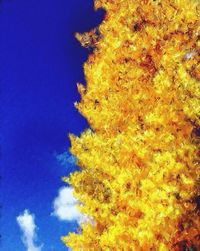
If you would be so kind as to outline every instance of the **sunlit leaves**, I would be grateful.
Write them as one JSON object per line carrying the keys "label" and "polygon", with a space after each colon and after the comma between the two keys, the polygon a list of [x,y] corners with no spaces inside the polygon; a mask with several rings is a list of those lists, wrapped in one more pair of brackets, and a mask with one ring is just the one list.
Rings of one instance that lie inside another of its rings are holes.
{"label": "sunlit leaves", "polygon": [[70,151],[77,159],[77,164],[81,167],[81,172],[72,173],[67,180],[74,188],[76,197],[82,202],[81,210],[92,218],[94,222],[81,225],[79,234],[70,234],[64,238],[64,243],[75,250],[131,250],[140,251],[157,250],[161,251],[172,250],[200,250],[200,245],[199,198],[200,194],[199,181],[200,173],[199,168],[198,135],[194,134],[194,129],[199,127],[200,108],[199,65],[200,59],[199,36],[199,1],[193,0],[133,0],[95,0],[95,8],[104,7],[107,12],[104,20],[98,29],[99,34],[98,41],[94,39],[94,30],[83,35],[77,34],[78,39],[85,47],[85,38],[94,49],[84,66],[84,71],[87,83],[86,87],[78,83],[78,90],[81,96],[81,102],[75,104],[77,108],[88,121],[92,128],[83,132],[79,138],[70,134],[71,146]]}

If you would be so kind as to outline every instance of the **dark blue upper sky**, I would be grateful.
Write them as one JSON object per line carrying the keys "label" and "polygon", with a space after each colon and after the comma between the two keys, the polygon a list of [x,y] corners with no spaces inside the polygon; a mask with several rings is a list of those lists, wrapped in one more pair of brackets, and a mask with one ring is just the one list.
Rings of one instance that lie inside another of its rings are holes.
{"label": "dark blue upper sky", "polygon": [[59,164],[55,157],[55,153],[63,153],[69,146],[68,133],[72,132],[78,135],[88,126],[86,120],[75,110],[73,103],[80,99],[76,86],[77,81],[84,82],[82,64],[87,58],[87,51],[81,47],[72,34],[77,31],[85,31],[99,24],[103,16],[103,11],[93,12],[93,0],[61,0],[57,1],[49,0],[3,0],[0,4],[0,55],[1,59],[0,63],[1,131],[1,199],[3,207],[1,214],[1,229],[2,239],[0,247],[2,251],[21,251],[26,250],[20,239],[21,234],[15,218],[27,208],[36,216],[35,220],[38,227],[38,240],[45,245],[41,251],[62,251],[67,250],[59,239],[61,235],[65,234],[70,230],[75,230],[77,225],[73,222],[60,222],[54,217],[50,216],[52,209],[52,202],[56,196],[60,187],[64,185],[60,179],[70,171]]}

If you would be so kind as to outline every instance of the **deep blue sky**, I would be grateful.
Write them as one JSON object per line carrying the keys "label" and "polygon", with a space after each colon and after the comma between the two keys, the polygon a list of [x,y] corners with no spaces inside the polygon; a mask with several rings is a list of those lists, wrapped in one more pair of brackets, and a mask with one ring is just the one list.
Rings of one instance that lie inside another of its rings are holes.
{"label": "deep blue sky", "polygon": [[39,242],[44,244],[42,251],[62,251],[67,250],[60,240],[60,236],[77,227],[75,223],[60,222],[54,217],[50,216],[52,209],[52,203],[57,194],[60,187],[64,185],[60,179],[70,171],[59,164],[55,157],[55,152],[61,153],[69,147],[68,133],[72,132],[78,135],[88,126],[86,120],[74,109],[73,102],[79,100],[76,85],[77,81],[84,82],[84,77],[82,67],[83,62],[87,59],[87,51],[81,47],[73,36],[74,31],[85,31],[97,25],[102,21],[103,11],[93,12],[93,0],[3,0],[0,4],[0,58],[0,79],[1,85],[0,90],[1,102],[0,106],[1,118],[1,200],[3,207],[1,211],[1,230],[2,238],[0,250],[5,251],[21,251],[25,250],[20,238],[21,234],[15,218],[27,208],[36,216],[36,224],[39,228],[37,233]]}

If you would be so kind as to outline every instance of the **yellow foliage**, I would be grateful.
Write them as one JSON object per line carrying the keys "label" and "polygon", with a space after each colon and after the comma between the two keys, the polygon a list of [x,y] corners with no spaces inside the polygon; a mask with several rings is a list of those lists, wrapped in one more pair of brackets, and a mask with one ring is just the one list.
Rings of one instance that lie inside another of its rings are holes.
{"label": "yellow foliage", "polygon": [[102,8],[106,10],[105,18],[99,27],[83,34],[75,34],[83,46],[94,48],[84,66],[84,71],[87,85],[78,84],[78,90],[81,95],[81,102],[75,104],[80,113],[87,119],[92,129],[88,129],[82,133],[80,138],[70,134],[71,146],[70,151],[77,157],[81,172],[74,172],[65,180],[74,187],[76,197],[82,202],[81,211],[93,219],[93,223],[86,222],[81,224],[81,230],[79,234],[71,233],[62,240],[75,251],[81,250],[110,251],[114,250],[135,251],[200,250],[200,181],[199,158],[200,89],[200,2],[195,0],[94,0],[95,9]]}

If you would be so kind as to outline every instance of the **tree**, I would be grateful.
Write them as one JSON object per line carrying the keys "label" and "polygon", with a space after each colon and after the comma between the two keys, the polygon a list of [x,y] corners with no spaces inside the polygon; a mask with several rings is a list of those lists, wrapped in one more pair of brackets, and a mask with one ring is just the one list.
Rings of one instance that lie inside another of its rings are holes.
{"label": "tree", "polygon": [[200,99],[200,46],[199,20],[200,1],[190,0],[95,0],[95,9],[103,8],[107,11],[104,20],[98,27],[84,34],[76,34],[77,39],[87,48],[92,48],[92,52],[84,66],[84,71],[87,85],[78,84],[78,89],[82,100],[74,105],[88,121],[91,128],[83,132],[80,137],[70,134],[71,145],[70,152],[77,157],[81,172],[74,172],[64,180],[72,185],[75,191],[75,196],[81,201],[80,210],[92,218],[94,222],[86,222],[81,224],[81,233],[71,233],[62,240],[74,250],[126,250],[146,251],[151,250],[200,250],[200,196],[199,147]]}

